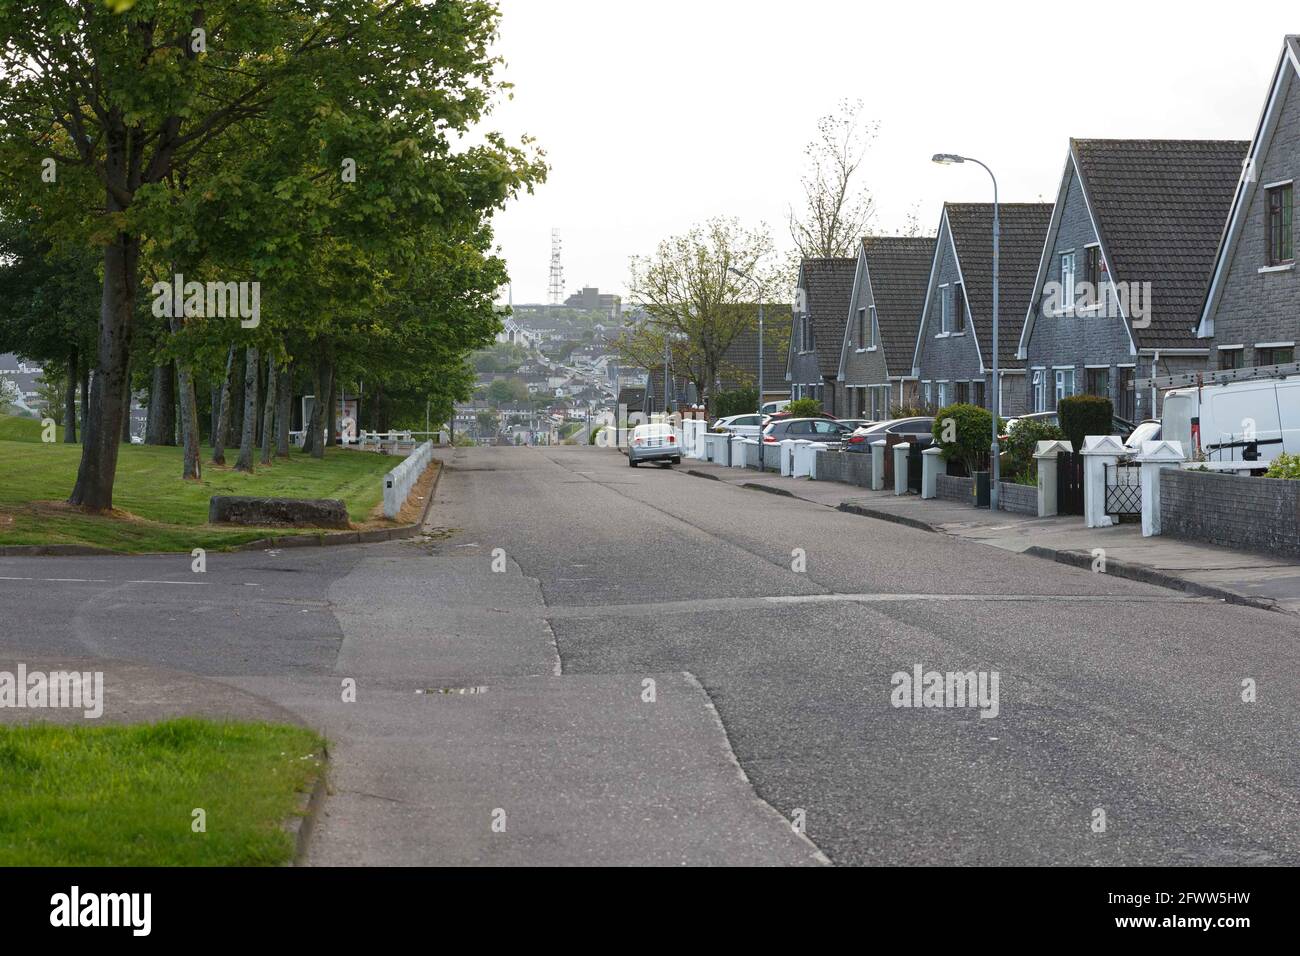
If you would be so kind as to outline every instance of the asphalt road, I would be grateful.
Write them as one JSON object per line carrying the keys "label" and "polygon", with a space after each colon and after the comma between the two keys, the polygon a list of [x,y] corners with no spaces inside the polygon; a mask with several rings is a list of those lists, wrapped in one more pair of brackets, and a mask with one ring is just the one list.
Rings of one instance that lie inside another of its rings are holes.
{"label": "asphalt road", "polygon": [[[1290,616],[1234,607],[647,465],[633,470],[617,452],[584,447],[458,449],[441,483],[425,538],[385,545],[209,556],[206,574],[193,574],[189,557],[0,559],[0,670],[9,662],[100,661],[108,673],[108,719],[144,719],[190,709],[219,716],[290,714],[325,731],[332,741],[333,788],[312,847],[312,863],[817,863],[819,850],[837,864],[1300,863],[1300,621]],[[921,670],[998,673],[997,716],[969,707],[891,707],[892,674]],[[357,702],[340,701],[342,679],[357,681]],[[498,809],[511,820],[504,832],[488,826]],[[1258,686],[1256,703],[1240,699],[1246,679]],[[804,820],[809,841],[794,833],[789,819]]]}

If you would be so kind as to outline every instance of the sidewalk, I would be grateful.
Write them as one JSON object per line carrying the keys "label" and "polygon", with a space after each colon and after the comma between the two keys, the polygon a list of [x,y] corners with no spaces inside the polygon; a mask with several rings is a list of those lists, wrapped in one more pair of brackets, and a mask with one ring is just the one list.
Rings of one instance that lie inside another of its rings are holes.
{"label": "sidewalk", "polygon": [[917,495],[897,496],[842,483],[790,478],[749,469],[729,468],[699,461],[682,462],[682,472],[760,491],[787,495],[851,513],[972,540],[998,548],[1091,568],[1095,549],[1105,549],[1106,573],[1257,607],[1300,614],[1300,565],[1285,560],[1166,537],[1143,538],[1138,523],[1095,529],[1086,529],[1080,516],[1038,518],[1003,512],[995,513],[948,500],[923,500]]}

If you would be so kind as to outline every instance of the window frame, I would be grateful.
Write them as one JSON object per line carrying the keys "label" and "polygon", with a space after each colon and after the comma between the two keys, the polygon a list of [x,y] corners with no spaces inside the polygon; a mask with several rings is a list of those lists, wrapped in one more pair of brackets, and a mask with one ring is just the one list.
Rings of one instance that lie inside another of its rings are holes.
{"label": "window frame", "polygon": [[[1067,314],[1074,313],[1076,300],[1077,262],[1074,249],[1067,252],[1062,252],[1059,257],[1062,292],[1062,311]],[[1069,265],[1068,272],[1066,267],[1067,261]]]}
{"label": "window frame", "polygon": [[1292,180],[1267,186],[1265,192],[1265,221],[1267,265],[1272,267],[1289,265],[1295,263],[1294,244],[1294,185]]}

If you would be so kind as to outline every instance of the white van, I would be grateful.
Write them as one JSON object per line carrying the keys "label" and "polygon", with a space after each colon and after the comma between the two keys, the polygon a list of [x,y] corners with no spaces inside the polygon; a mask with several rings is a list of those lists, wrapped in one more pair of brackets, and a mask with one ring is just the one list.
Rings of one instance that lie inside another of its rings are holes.
{"label": "white van", "polygon": [[777,401],[772,401],[762,404],[759,411],[759,414],[766,416],[782,410],[789,406],[791,402],[790,400],[781,400]]}
{"label": "white van", "polygon": [[1165,440],[1181,441],[1185,451],[1194,456],[1198,449],[1208,461],[1235,461],[1258,462],[1263,468],[1280,453],[1300,454],[1300,379],[1258,379],[1170,391],[1164,395],[1161,436]]}

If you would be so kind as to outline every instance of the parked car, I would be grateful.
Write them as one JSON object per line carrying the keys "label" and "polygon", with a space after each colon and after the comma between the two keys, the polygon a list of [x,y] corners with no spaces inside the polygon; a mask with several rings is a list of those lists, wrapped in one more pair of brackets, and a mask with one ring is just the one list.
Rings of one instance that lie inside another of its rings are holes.
{"label": "parked car", "polygon": [[[772,422],[791,419],[794,416],[787,410],[781,410],[768,415],[764,420],[764,426]],[[834,421],[836,417],[824,411],[818,413],[815,417]]]}
{"label": "parked car", "polygon": [[1181,442],[1185,453],[1192,457],[1199,448],[1210,461],[1247,461],[1264,467],[1280,453],[1300,454],[1300,379],[1283,379],[1255,379],[1169,391],[1165,394],[1161,421],[1163,439]]}
{"label": "parked car", "polygon": [[764,423],[764,416],[757,414],[748,414],[730,416],[719,419],[710,426],[710,430],[714,432],[728,432],[749,437],[754,437],[758,435]]}
{"label": "parked car", "polygon": [[644,424],[636,426],[630,437],[628,448],[629,466],[634,468],[643,462],[655,461],[671,464],[681,464],[681,450],[672,427],[667,424]]}
{"label": "parked car", "polygon": [[848,426],[832,419],[818,418],[802,418],[773,421],[764,427],[762,441],[771,444],[787,439],[805,440],[830,444],[838,444],[853,430]]}
{"label": "parked car", "polygon": [[1162,426],[1160,420],[1148,419],[1138,424],[1124,441],[1125,446],[1136,452],[1141,450],[1142,443],[1148,441],[1160,441],[1162,432]]}
{"label": "parked car", "polygon": [[770,415],[778,411],[784,410],[790,403],[790,400],[780,400],[778,401],[773,401],[762,404],[759,410],[759,414],[764,415]]}
{"label": "parked car", "polygon": [[858,453],[869,453],[873,442],[887,440],[889,435],[897,435],[903,440],[911,442],[922,449],[930,447],[933,443],[934,417],[912,417],[877,422],[854,430],[846,438],[844,445],[846,451]]}
{"label": "parked car", "polygon": [[[1007,434],[1020,421],[1032,420],[1054,425],[1059,425],[1059,418],[1056,410],[1031,413],[1007,419]],[[1116,416],[1112,416],[1112,433],[1118,435],[1123,439],[1128,437],[1133,431],[1135,427],[1134,423]]]}
{"label": "parked car", "polygon": [[852,419],[842,418],[836,420],[848,426],[852,429],[856,429],[862,427],[867,427],[878,423],[874,420],[862,419]]}

